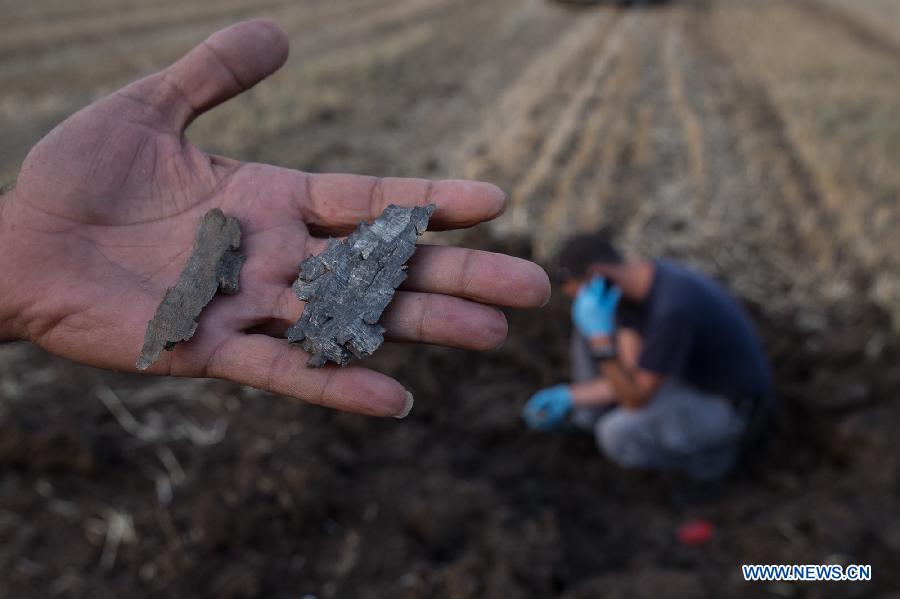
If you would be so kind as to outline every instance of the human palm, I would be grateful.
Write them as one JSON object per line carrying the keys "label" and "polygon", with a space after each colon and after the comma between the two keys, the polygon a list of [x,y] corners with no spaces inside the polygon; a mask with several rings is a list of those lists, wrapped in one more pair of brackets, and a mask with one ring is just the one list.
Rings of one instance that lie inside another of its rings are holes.
{"label": "human palm", "polygon": [[[54,129],[26,158],[16,188],[0,202],[0,270],[11,283],[3,293],[0,318],[14,323],[10,331],[55,353],[93,366],[130,371],[141,346],[145,327],[167,287],[173,286],[188,256],[201,215],[215,207],[239,219],[243,235],[241,250],[248,258],[241,272],[239,294],[216,297],[201,315],[196,336],[165,354],[149,371],[159,374],[223,378],[334,407],[377,415],[402,414],[407,396],[401,385],[389,377],[361,367],[306,369],[306,355],[280,338],[304,308],[289,289],[302,259],[323,250],[328,236],[346,234],[360,221],[375,218],[388,203],[406,205],[437,204],[432,228],[462,228],[494,217],[504,209],[503,193],[483,183],[312,174],[205,154],[185,139],[184,130],[197,115],[258,83],[285,62],[288,44],[280,30],[268,21],[249,21],[219,32],[167,69],[132,84],[78,112]],[[414,256],[407,281],[382,319],[389,340],[435,343],[472,349],[489,349],[501,343],[507,332],[504,315],[488,304],[530,308],[545,303],[549,288],[544,271],[525,260],[459,248],[424,246]]]}

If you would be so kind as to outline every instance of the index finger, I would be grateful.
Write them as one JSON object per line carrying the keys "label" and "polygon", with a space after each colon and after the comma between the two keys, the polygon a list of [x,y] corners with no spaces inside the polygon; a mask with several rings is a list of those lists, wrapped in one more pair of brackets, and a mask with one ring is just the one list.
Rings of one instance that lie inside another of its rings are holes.
{"label": "index finger", "polygon": [[470,299],[478,302],[516,308],[534,308],[546,305],[551,293],[549,278],[541,267],[521,258],[466,248],[438,246],[420,244],[409,262],[408,277],[403,284],[403,289],[421,292],[446,294]]}
{"label": "index finger", "polygon": [[331,234],[345,234],[356,228],[360,221],[371,221],[380,215],[384,208],[391,204],[409,207],[435,204],[436,209],[429,224],[429,230],[442,230],[464,228],[495,218],[505,210],[506,196],[498,187],[488,183],[463,180],[446,180],[436,181],[408,178],[383,178],[358,175],[336,174],[305,174],[305,192],[301,200],[301,208],[305,221],[315,228]]}

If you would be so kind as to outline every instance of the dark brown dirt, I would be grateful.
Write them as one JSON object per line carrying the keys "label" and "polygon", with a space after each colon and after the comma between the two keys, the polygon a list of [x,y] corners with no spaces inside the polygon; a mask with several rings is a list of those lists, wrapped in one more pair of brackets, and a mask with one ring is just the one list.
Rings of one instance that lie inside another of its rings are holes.
{"label": "dark brown dirt", "polygon": [[[900,356],[897,347],[884,347],[876,360],[859,355],[860,331],[884,325],[884,317],[874,310],[829,314],[835,323],[826,334],[804,333],[789,322],[767,322],[765,332],[777,370],[783,404],[778,435],[753,465],[736,477],[720,500],[697,507],[680,507],[671,501],[673,483],[655,476],[621,472],[599,458],[589,437],[525,432],[517,416],[523,399],[535,388],[555,382],[565,363],[565,330],[544,323],[564,322],[566,308],[557,300],[539,322],[527,315],[512,315],[512,338],[503,350],[485,356],[440,349],[410,352],[398,347],[376,361],[414,388],[420,398],[414,417],[404,422],[380,421],[333,413],[222,384],[160,393],[134,413],[145,421],[156,412],[168,422],[226,416],[230,426],[223,441],[205,448],[185,440],[144,444],[123,431],[100,401],[71,391],[112,385],[123,397],[140,382],[63,364],[28,349],[24,365],[50,364],[59,382],[39,386],[8,411],[0,428],[0,533],[4,596],[295,597],[307,592],[326,597],[567,597],[689,595],[753,596],[758,590],[737,579],[739,563],[840,559],[873,564],[876,582],[804,596],[865,596],[900,585],[894,566],[900,543],[895,523],[900,475],[887,422],[896,422],[896,408],[888,402],[900,389],[900,377],[888,370]],[[106,530],[98,524],[111,507],[132,519],[137,539],[121,545],[111,568],[101,566]],[[712,543],[698,548],[679,546],[674,531],[683,520],[700,515],[717,525]],[[168,502],[161,502],[153,481],[167,472],[158,448],[170,448],[186,474]]]}

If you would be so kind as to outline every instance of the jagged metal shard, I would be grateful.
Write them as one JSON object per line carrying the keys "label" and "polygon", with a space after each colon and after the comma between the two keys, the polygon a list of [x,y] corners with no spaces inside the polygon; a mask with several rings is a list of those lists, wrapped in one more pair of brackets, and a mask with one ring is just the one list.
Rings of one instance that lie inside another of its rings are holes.
{"label": "jagged metal shard", "polygon": [[290,343],[302,342],[303,349],[311,355],[306,366],[318,368],[331,361],[345,367],[352,356],[360,357],[372,354],[383,342],[384,328],[377,322],[393,297],[395,290],[406,278],[405,265],[415,251],[417,237],[425,232],[429,220],[435,208],[434,204],[423,207],[405,208],[390,204],[370,226],[363,222],[343,243],[333,239],[321,254],[307,258],[300,266],[300,274],[293,287],[297,299],[307,302],[299,321],[287,331],[287,337]]}
{"label": "jagged metal shard", "polygon": [[143,371],[159,358],[163,350],[171,350],[178,342],[191,339],[197,327],[197,320],[202,310],[212,299],[217,291],[230,295],[239,291],[239,273],[246,257],[237,252],[241,241],[241,232],[237,218],[227,217],[218,208],[205,213],[200,222],[191,254],[175,286],[167,290],[152,319],[148,324],[142,350],[135,366]]}

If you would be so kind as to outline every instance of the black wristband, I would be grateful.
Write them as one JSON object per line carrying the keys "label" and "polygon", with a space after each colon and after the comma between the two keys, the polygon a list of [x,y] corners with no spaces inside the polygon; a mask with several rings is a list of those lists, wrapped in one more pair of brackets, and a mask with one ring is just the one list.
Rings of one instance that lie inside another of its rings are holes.
{"label": "black wristband", "polygon": [[610,344],[599,348],[592,348],[592,355],[594,359],[602,362],[616,359],[617,355],[615,344]]}

